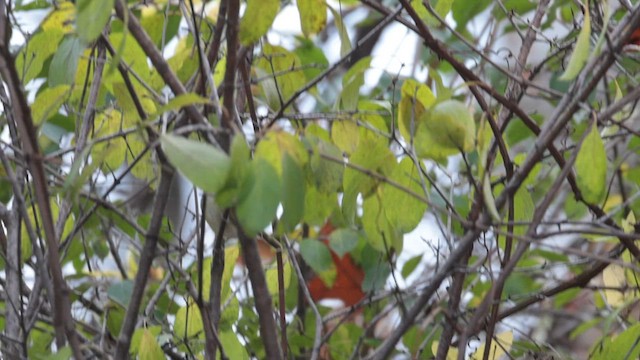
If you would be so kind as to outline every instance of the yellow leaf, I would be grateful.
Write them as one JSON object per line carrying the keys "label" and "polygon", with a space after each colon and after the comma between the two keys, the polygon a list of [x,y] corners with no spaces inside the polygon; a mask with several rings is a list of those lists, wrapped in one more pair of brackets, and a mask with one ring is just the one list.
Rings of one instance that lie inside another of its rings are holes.
{"label": "yellow leaf", "polygon": [[485,343],[479,346],[476,350],[470,357],[471,360],[479,360],[483,359],[488,360],[499,360],[504,354],[509,352],[513,342],[513,335],[512,331],[507,331],[497,335],[494,340],[491,344],[491,348],[487,358],[484,358],[485,347]]}
{"label": "yellow leaf", "polygon": [[605,287],[604,294],[605,299],[611,307],[616,308],[624,304],[626,300],[625,297],[625,293],[615,289],[622,289],[627,285],[625,273],[625,268],[615,264],[611,264],[603,272],[603,282]]}
{"label": "yellow leaf", "polygon": [[[457,348],[453,347],[450,347],[446,357],[445,359],[448,360],[457,360],[458,358],[458,352]],[[431,349],[433,354],[436,354],[439,346],[439,341],[434,341],[432,344]]]}

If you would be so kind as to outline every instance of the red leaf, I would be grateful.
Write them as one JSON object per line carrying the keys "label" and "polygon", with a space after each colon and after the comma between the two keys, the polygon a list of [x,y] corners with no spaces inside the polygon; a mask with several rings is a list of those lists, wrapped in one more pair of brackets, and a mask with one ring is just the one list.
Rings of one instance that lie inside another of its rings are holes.
{"label": "red leaf", "polygon": [[[357,266],[349,254],[345,254],[341,259],[333,250],[329,249],[337,272],[335,281],[331,288],[327,287],[320,277],[316,276],[307,281],[307,283],[312,299],[316,302],[323,299],[341,299],[346,307],[357,304],[365,295],[361,288],[362,283],[364,279],[364,271],[358,266]],[[320,240],[328,247],[328,237],[336,228],[328,221],[322,228],[319,233]]]}

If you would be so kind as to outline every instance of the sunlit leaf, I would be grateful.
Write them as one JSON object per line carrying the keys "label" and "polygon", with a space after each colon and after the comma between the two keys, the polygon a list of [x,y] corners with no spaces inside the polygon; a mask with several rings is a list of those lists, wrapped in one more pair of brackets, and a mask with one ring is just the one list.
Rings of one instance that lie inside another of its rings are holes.
{"label": "sunlit leaf", "polygon": [[606,189],[607,167],[607,160],[605,148],[597,127],[593,126],[584,140],[581,146],[576,159],[575,166],[577,176],[576,180],[579,188],[585,201],[592,204],[597,204],[601,201],[605,194]]}
{"label": "sunlit leaf", "polygon": [[376,174],[383,175],[390,174],[392,170],[396,167],[396,162],[395,158],[388,147],[384,146],[377,142],[367,139],[363,139],[358,148],[352,155],[349,162],[358,168],[347,167],[344,174],[343,183],[345,189],[351,189],[354,185],[357,192],[362,194],[368,196],[377,184],[377,180],[365,172],[369,171]]}
{"label": "sunlit leaf", "polygon": [[34,123],[38,125],[49,119],[52,116],[57,113],[62,104],[64,103],[68,96],[68,92],[70,88],[68,85],[60,85],[55,87],[46,89],[37,95],[32,107],[32,115]]}
{"label": "sunlit leaf", "polygon": [[177,311],[173,330],[175,335],[180,339],[187,339],[199,336],[204,336],[203,331],[203,324],[200,311],[191,299],[189,304],[182,307]]}
{"label": "sunlit leaf", "polygon": [[260,85],[270,108],[276,110],[280,108],[297,91],[305,85],[306,81],[305,75],[301,66],[302,62],[298,59],[297,55],[280,46],[271,45],[266,43],[262,47],[263,52],[262,56],[255,61],[257,75],[262,78]]}
{"label": "sunlit leaf", "polygon": [[135,330],[131,339],[131,343],[130,352],[132,354],[138,354],[140,350],[141,341],[144,333],[146,332],[150,333],[153,337],[157,338],[160,334],[162,330],[162,326],[148,326],[150,327],[140,328]]}
{"label": "sunlit leaf", "polygon": [[255,153],[255,158],[264,159],[277,171],[278,175],[282,175],[283,169],[283,160],[285,155],[287,155],[300,166],[304,166],[308,160],[308,153],[299,139],[293,135],[283,131],[270,131],[258,144]]}
{"label": "sunlit leaf", "polygon": [[629,287],[626,276],[626,268],[616,264],[611,264],[602,272],[602,278],[605,288],[604,295],[607,305],[613,308],[617,308],[623,305],[626,301],[631,300],[632,297],[627,295],[631,292],[624,291]]}
{"label": "sunlit leaf", "polygon": [[216,193],[223,186],[229,172],[231,165],[229,158],[224,152],[210,145],[200,142],[172,135],[166,134],[161,137],[161,143],[164,151],[170,162],[188,179],[195,185],[210,193]]}
{"label": "sunlit leaf", "polygon": [[494,339],[491,344],[491,349],[489,350],[488,357],[484,357],[485,347],[484,341],[476,350],[471,356],[470,359],[475,360],[485,359],[490,360],[499,360],[506,353],[508,353],[511,348],[513,341],[513,334],[510,330],[496,335]]}
{"label": "sunlit leaf", "polygon": [[68,360],[73,358],[73,354],[71,348],[67,346],[64,347],[51,354],[42,358],[45,360]]}
{"label": "sunlit leaf", "polygon": [[597,342],[594,346],[594,351],[590,354],[592,355],[591,359],[596,360],[621,359],[637,359],[640,354],[640,344],[637,339],[640,339],[640,323],[636,323],[625,330],[614,338],[613,339],[608,335],[606,335],[602,342]]}
{"label": "sunlit leaf", "polygon": [[466,106],[461,102],[453,100],[448,100],[438,104],[432,109],[421,116],[417,129],[414,143],[419,156],[438,160],[446,158],[447,156],[469,151],[473,149],[475,144],[475,123],[473,117]]}
{"label": "sunlit leaf", "polygon": [[250,358],[246,348],[243,344],[239,341],[238,336],[234,331],[223,331],[219,334],[221,345],[224,350],[225,354],[228,359],[249,360]]}
{"label": "sunlit leaf", "polygon": [[240,22],[239,34],[240,40],[243,45],[249,45],[255,42],[265,35],[272,24],[277,14],[280,7],[280,0],[248,0],[245,12]]}
{"label": "sunlit leaf", "polygon": [[55,53],[59,46],[64,34],[61,30],[56,28],[40,32],[31,37],[27,43],[21,50],[16,57],[16,68],[22,79],[25,84],[38,76],[41,72],[46,61]]}
{"label": "sunlit leaf", "polygon": [[58,4],[57,8],[48,15],[44,20],[41,25],[42,30],[45,32],[60,30],[65,34],[67,34],[73,31],[73,21],[76,9],[72,1],[63,1]]}
{"label": "sunlit leaf", "polygon": [[[266,271],[266,278],[269,291],[272,294],[278,294],[279,290],[279,269],[276,267],[272,267]],[[291,263],[287,261],[283,263],[283,281],[284,279],[283,288],[286,290],[289,286],[291,282]]]}
{"label": "sunlit leaf", "polygon": [[300,14],[300,21],[304,35],[308,37],[321,31],[326,24],[327,19],[326,2],[323,0],[297,0],[298,9]]}
{"label": "sunlit leaf", "polygon": [[143,360],[150,360],[161,359],[165,357],[164,352],[158,343],[155,335],[150,331],[145,329],[141,336],[138,355],[138,359]]}
{"label": "sunlit leaf", "polygon": [[412,142],[415,136],[419,121],[423,113],[434,104],[436,100],[435,96],[427,86],[412,79],[408,79],[403,82],[401,89],[401,98],[398,109],[398,127],[402,136],[409,142]]}
{"label": "sunlit leaf", "polygon": [[332,192],[325,192],[318,189],[315,185],[306,186],[305,199],[305,208],[303,220],[306,224],[320,226],[327,218],[338,206],[337,194]]}
{"label": "sunlit leaf", "polygon": [[[449,349],[446,357],[445,360],[457,360],[458,358],[458,351],[456,347],[449,347]],[[433,354],[436,354],[438,350],[439,345],[439,341],[434,341],[431,346],[431,350]]]}
{"label": "sunlit leaf", "polygon": [[139,76],[143,79],[146,80],[150,78],[150,72],[146,54],[132,35],[127,33],[126,36],[121,32],[114,32],[109,35],[109,38],[117,52],[114,60],[119,60],[123,61]]}
{"label": "sunlit leaf", "polygon": [[331,137],[335,145],[346,154],[350,155],[355,151],[358,145],[359,141],[360,130],[355,121],[347,120],[333,122],[331,129]]}

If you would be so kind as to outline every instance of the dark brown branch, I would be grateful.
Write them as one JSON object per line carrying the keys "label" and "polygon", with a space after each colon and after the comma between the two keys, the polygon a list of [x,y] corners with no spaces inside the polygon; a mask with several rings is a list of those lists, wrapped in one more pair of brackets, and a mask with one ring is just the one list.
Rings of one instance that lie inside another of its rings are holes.
{"label": "dark brown branch", "polygon": [[36,130],[32,120],[31,111],[26,98],[22,90],[20,79],[15,66],[15,62],[9,48],[11,36],[11,23],[8,18],[10,12],[5,1],[0,1],[0,73],[7,87],[12,104],[11,110],[20,136],[27,165],[33,179],[37,204],[40,211],[45,239],[48,249],[48,263],[53,283],[53,324],[56,331],[56,341],[59,348],[64,346],[67,339],[76,359],[83,358],[80,341],[75,330],[74,322],[71,313],[71,306],[69,298],[69,288],[63,277],[58,248],[58,238],[56,234],[50,203],[49,193],[43,164],[43,160],[36,137]]}
{"label": "dark brown branch", "polygon": [[[282,354],[277,334],[277,327],[273,311],[273,302],[268,288],[264,271],[258,249],[256,239],[245,234],[234,218],[235,225],[237,226],[239,239],[243,255],[254,296],[256,309],[259,316],[260,329],[260,333],[265,349],[266,359],[282,359]],[[231,0],[232,2],[238,0]]]}

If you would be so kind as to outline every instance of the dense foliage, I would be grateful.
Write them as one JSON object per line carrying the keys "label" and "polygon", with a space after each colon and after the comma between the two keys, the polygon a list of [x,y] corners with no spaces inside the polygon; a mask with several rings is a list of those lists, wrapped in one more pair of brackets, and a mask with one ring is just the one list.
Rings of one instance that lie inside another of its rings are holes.
{"label": "dense foliage", "polygon": [[[557,358],[636,359],[640,354],[638,213],[640,209],[640,141],[636,105],[640,96],[636,59],[640,9],[636,1],[504,0],[338,0],[22,1],[1,0],[0,5],[0,162],[0,329],[4,359],[128,358],[325,358],[434,358],[441,359]],[[414,60],[393,70],[377,61],[382,53],[414,52]],[[406,39],[383,40],[393,31]]]}

